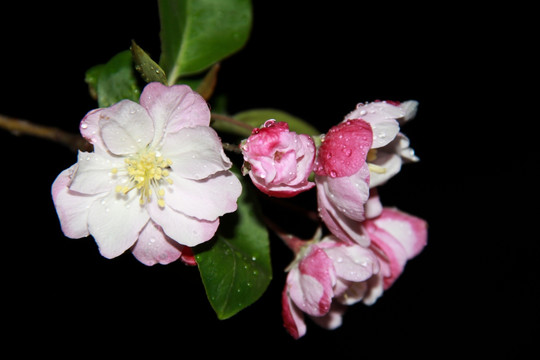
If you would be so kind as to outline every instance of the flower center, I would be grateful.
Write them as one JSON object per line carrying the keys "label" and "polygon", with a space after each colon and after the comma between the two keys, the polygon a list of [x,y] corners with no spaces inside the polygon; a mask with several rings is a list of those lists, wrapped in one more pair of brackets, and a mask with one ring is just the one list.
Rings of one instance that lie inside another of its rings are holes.
{"label": "flower center", "polygon": [[382,174],[386,173],[386,169],[385,168],[378,165],[371,163],[376,160],[377,156],[377,149],[370,149],[368,152],[366,160],[368,163],[369,170],[374,173]]}
{"label": "flower center", "polygon": [[[127,174],[129,178],[127,185],[120,185],[116,186],[116,192],[126,194],[133,189],[137,189],[140,194],[140,204],[143,205],[150,200],[154,192],[156,193],[159,207],[165,207],[165,201],[164,199],[165,191],[162,186],[166,183],[171,184],[173,183],[172,179],[168,178],[170,166],[173,162],[168,159],[164,159],[160,154],[154,151],[144,150],[144,151],[125,159]],[[118,172],[114,168],[113,173]]]}

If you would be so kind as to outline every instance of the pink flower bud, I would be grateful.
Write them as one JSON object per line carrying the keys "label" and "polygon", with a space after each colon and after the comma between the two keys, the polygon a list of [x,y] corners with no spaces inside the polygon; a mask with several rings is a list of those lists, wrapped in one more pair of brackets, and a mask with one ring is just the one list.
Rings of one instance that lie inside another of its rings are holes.
{"label": "pink flower bud", "polygon": [[315,145],[310,136],[289,131],[289,125],[285,122],[277,122],[273,120],[267,120],[261,128],[254,129],[251,136],[241,144],[244,160],[243,173],[248,174],[257,188],[268,195],[278,197],[291,197],[310,189],[316,184],[307,180],[312,171],[315,157]]}

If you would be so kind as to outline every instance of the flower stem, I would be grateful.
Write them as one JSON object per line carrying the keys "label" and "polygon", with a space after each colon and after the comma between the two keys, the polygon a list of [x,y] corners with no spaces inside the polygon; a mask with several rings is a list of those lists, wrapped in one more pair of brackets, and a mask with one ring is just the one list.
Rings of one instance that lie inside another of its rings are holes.
{"label": "flower stem", "polygon": [[222,121],[248,130],[251,132],[253,129],[253,127],[234,118],[226,115],[215,113],[211,113],[211,118],[217,121]]}
{"label": "flower stem", "polygon": [[66,132],[57,128],[37,124],[24,120],[6,116],[0,114],[0,128],[5,129],[15,135],[28,135],[53,141],[64,145],[74,151],[81,150],[90,150],[91,146],[84,138],[78,135]]}

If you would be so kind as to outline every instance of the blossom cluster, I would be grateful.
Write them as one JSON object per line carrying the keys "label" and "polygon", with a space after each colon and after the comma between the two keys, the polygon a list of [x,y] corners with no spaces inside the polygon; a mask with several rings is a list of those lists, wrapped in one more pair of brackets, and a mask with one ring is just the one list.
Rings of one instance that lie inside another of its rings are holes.
{"label": "blossom cluster", "polygon": [[[407,261],[419,253],[426,244],[427,226],[425,221],[394,208],[383,207],[378,196],[378,188],[399,172],[403,163],[419,161],[399,127],[416,115],[417,101],[397,102],[377,101],[359,106],[325,134],[315,137],[290,131],[288,123],[269,119],[239,144],[243,159],[242,174],[248,175],[255,187],[268,196],[288,198],[312,189],[316,191],[319,216],[328,231],[308,241],[291,236],[287,243],[294,254],[282,295],[282,313],[285,327],[295,339],[306,334],[305,313],[321,326],[331,329],[340,326],[346,306],[361,302],[372,305],[400,276]],[[141,262],[147,265],[166,264],[179,259],[190,265],[196,264],[191,248],[214,237],[223,215],[237,210],[242,184],[231,170],[232,163],[225,153],[219,136],[210,125],[210,111],[205,99],[185,85],[166,86],[159,83],[150,83],[142,91],[139,102],[123,100],[109,107],[92,110],[81,120],[80,133],[94,147],[92,152],[79,151],[77,162],[59,174],[52,186],[52,196],[63,233],[70,238],[93,236],[103,257],[114,258],[129,250]]]}
{"label": "blossom cluster", "polygon": [[[418,161],[405,135],[400,132],[400,126],[415,116],[418,103],[414,100],[401,103],[390,101],[378,101],[359,105],[340,122],[320,138],[318,148],[309,137],[290,132],[287,124],[269,120],[260,128],[254,130],[252,136],[243,142],[244,172],[250,176],[257,188],[270,196],[289,197],[316,186],[319,215],[331,234],[305,242],[293,237],[286,241],[295,254],[295,259],[288,269],[288,274],[282,297],[282,310],[284,326],[295,339],[307,333],[303,314],[309,315],[317,324],[330,329],[340,326],[346,306],[360,302],[371,305],[392,285],[402,272],[407,261],[417,255],[427,243],[427,226],[425,221],[394,208],[383,207],[378,196],[378,188],[399,172],[403,163]],[[311,172],[315,173],[314,181],[310,181]]]}

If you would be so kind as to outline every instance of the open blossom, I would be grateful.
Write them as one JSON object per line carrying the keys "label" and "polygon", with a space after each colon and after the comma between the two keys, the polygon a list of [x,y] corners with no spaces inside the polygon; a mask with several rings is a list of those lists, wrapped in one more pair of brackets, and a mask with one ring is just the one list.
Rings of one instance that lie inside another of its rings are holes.
{"label": "open blossom", "polygon": [[359,104],[357,108],[346,116],[343,122],[331,128],[324,138],[319,150],[315,166],[318,202],[320,216],[332,233],[342,240],[357,243],[363,246],[369,246],[369,238],[360,230],[360,223],[366,218],[364,206],[369,199],[370,189],[385,182],[400,171],[403,158],[414,162],[418,160],[410,148],[408,139],[400,131],[400,122],[408,121],[416,114],[417,101],[409,101],[404,103],[390,102],[376,102],[365,104]]}
{"label": "open blossom", "polygon": [[130,249],[139,260],[148,265],[159,263],[166,264],[184,255],[186,259],[192,258],[185,247],[195,246],[212,238],[219,224],[219,216],[236,210],[236,201],[241,192],[241,183],[229,169],[232,164],[223,151],[221,141],[215,131],[209,127],[210,112],[203,98],[184,85],[168,87],[158,83],[150,83],[143,90],[139,104],[126,99],[108,108],[97,109],[88,113],[80,125],[81,134],[94,146],[94,152],[79,152],[77,163],[62,172],[52,185],[52,196],[64,234],[72,239],[92,235],[104,257],[113,258]]}
{"label": "open blossom", "polygon": [[261,128],[254,129],[251,136],[246,140],[242,142],[241,148],[244,158],[243,172],[248,173],[254,185],[263,192],[271,196],[280,197],[291,197],[310,189],[316,185],[308,180],[312,171],[315,157],[315,145],[310,136],[289,131],[289,125],[285,122],[277,122],[272,119],[265,122]]}
{"label": "open blossom", "polygon": [[290,268],[282,295],[282,313],[285,327],[294,338],[298,338],[304,335],[306,331],[303,312],[310,316],[320,325],[326,328],[332,329],[341,326],[341,317],[345,306],[354,304],[362,299],[368,287],[366,281],[379,272],[378,260],[371,250],[355,245],[347,245],[332,236],[324,237],[320,242],[308,244],[301,248]]}

